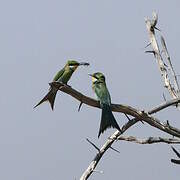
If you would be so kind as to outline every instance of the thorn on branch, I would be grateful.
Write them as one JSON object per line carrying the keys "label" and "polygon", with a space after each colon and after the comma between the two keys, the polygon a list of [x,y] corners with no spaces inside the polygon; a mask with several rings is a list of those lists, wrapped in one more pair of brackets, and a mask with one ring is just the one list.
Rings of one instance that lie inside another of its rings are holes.
{"label": "thorn on branch", "polygon": [[155,29],[161,32],[161,30],[155,26],[154,29]]}
{"label": "thorn on branch", "polygon": [[155,33],[154,32],[154,28],[155,29],[159,31],[162,31],[160,29],[156,27],[158,19],[158,17],[157,13],[153,12],[152,14],[151,27],[150,28],[151,32]]}
{"label": "thorn on branch", "polygon": [[180,158],[180,154],[172,145],[171,147],[172,149],[177,156],[179,158]]}
{"label": "thorn on branch", "polygon": [[83,102],[81,101],[78,108],[78,112],[79,112],[82,106]]}
{"label": "thorn on branch", "polygon": [[103,171],[97,170],[93,170],[93,172],[95,172],[103,174]]}
{"label": "thorn on branch", "polygon": [[[172,149],[177,156],[179,158],[180,158],[180,154],[172,145],[171,147]],[[180,164],[180,160],[175,159],[171,159],[171,162],[176,164]]]}
{"label": "thorn on branch", "polygon": [[153,137],[149,137],[147,140],[148,145],[149,144],[152,144],[152,142],[154,138]]}
{"label": "thorn on branch", "polygon": [[114,148],[110,146],[110,150],[111,149],[116,152],[119,153],[121,152],[119,151]]}
{"label": "thorn on branch", "polygon": [[170,126],[169,121],[167,120],[166,124],[169,128]]}
{"label": "thorn on branch", "polygon": [[[132,121],[131,120],[127,114],[125,113],[123,114],[127,117],[128,121]],[[138,120],[143,124],[145,123],[141,120]]]}
{"label": "thorn on branch", "polygon": [[146,48],[150,46],[151,44],[152,43],[148,43],[144,48]]}
{"label": "thorn on branch", "polygon": [[165,102],[166,100],[166,98],[164,93],[163,92],[163,98]]}
{"label": "thorn on branch", "polygon": [[100,149],[92,142],[87,138],[85,139],[97,150],[98,150],[99,153],[100,151]]}
{"label": "thorn on branch", "polygon": [[144,52],[147,53],[152,53],[155,57],[156,52],[152,50],[151,51],[149,50]]}
{"label": "thorn on branch", "polygon": [[128,120],[128,121],[132,121],[131,120],[127,114],[125,112],[124,114]]}

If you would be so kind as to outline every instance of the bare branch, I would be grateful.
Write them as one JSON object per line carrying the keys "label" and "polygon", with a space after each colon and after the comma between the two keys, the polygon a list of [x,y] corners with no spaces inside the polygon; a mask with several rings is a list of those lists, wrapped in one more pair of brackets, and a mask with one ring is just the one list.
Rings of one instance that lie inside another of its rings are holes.
{"label": "bare branch", "polygon": [[[112,104],[112,110],[118,112],[119,112],[130,115],[134,117],[133,119],[128,121],[122,128],[122,133],[118,131],[117,131],[112,135],[107,140],[103,146],[100,149],[99,153],[97,153],[93,160],[90,164],[88,168],[85,170],[80,179],[81,180],[86,180],[92,173],[105,152],[107,151],[116,140],[121,138],[121,135],[123,133],[129,128],[135,124],[140,120],[142,120],[150,125],[163,131],[167,133],[180,138],[180,130],[176,128],[171,126],[168,121],[164,124],[158,120],[158,119],[151,116],[150,115],[170,106],[179,103],[179,99],[177,95],[176,91],[174,87],[171,83],[168,74],[168,70],[165,68],[167,67],[162,58],[161,55],[158,44],[155,37],[155,29],[160,30],[156,27],[158,19],[158,18],[157,14],[153,12],[153,16],[152,20],[146,19],[146,26],[149,34],[150,42],[151,45],[153,49],[152,51],[146,51],[152,53],[153,53],[155,57],[157,60],[159,69],[164,82],[165,86],[174,100],[166,102],[154,108],[147,113],[143,111],[140,111],[128,106],[116,105]],[[131,141],[143,144],[160,143],[158,142],[169,143],[179,143],[180,141],[179,139],[158,138],[152,137],[149,138],[144,140],[140,140],[134,137],[132,139],[132,136],[130,141]],[[93,106],[95,107],[99,107],[99,105],[97,106]],[[177,161],[179,160],[174,160]]]}
{"label": "bare branch", "polygon": [[169,53],[168,52],[167,47],[165,42],[165,38],[164,40],[163,36],[161,36],[161,43],[163,48],[163,52],[164,52],[167,59],[168,60],[169,68],[171,72],[172,76],[174,80],[174,87],[177,95],[179,95],[180,91],[180,90],[176,74],[172,65]]}
{"label": "bare branch", "polygon": [[[51,86],[56,86],[54,87],[59,88],[59,90],[67,94],[68,94],[76,99],[82,103],[93,107],[100,108],[100,106],[99,101],[98,101],[94,99],[84,95],[78,91],[69,86],[64,85],[63,83],[55,82],[50,82]],[[117,104],[112,104],[111,107],[112,111],[117,112],[119,112],[127,114],[132,116],[135,117],[139,116],[141,113],[141,111],[127,105]]]}
{"label": "bare branch", "polygon": [[149,36],[150,41],[153,51],[155,52],[154,55],[157,60],[159,69],[164,82],[164,86],[168,89],[169,93],[172,97],[173,99],[178,97],[173,85],[171,84],[168,73],[167,69],[163,60],[161,56],[161,55],[158,44],[156,39],[154,30],[155,26],[157,23],[158,17],[157,19],[157,14],[155,13],[153,13],[153,17],[152,20],[149,20],[147,17],[145,21],[147,29]]}
{"label": "bare branch", "polygon": [[[92,174],[96,167],[98,163],[101,159],[104,154],[112,145],[117,139],[121,133],[118,131],[117,130],[114,134],[109,137],[105,143],[100,149],[100,151],[96,154],[94,158],[91,162],[87,169],[85,170],[80,179],[80,180],[84,180],[88,179],[88,177]],[[123,126],[122,131],[122,132],[126,132],[125,131],[139,121],[135,119],[130,121],[129,121]]]}
{"label": "bare branch", "polygon": [[140,144],[149,144],[160,143],[175,144],[180,144],[180,139],[170,138],[155,137],[151,137],[144,139],[139,139],[133,136],[120,136],[116,139],[119,140],[120,140],[132,142]]}
{"label": "bare branch", "polygon": [[[164,108],[170,106],[170,104],[166,105],[164,104],[163,108],[161,107],[162,108],[157,107],[147,113],[143,111],[138,110],[132,107],[126,105],[116,104],[112,104],[112,111],[117,112],[119,112],[133,116],[134,118],[129,121],[122,127],[122,131],[124,132],[140,120],[142,120],[147,123],[154,127],[155,127],[167,133],[177,137],[180,137],[180,130],[167,124],[162,123],[157,119],[149,115],[159,111]],[[105,152],[106,152],[117,139],[117,137],[119,137],[121,133],[117,130],[105,143],[100,149],[100,150],[96,155],[93,160],[90,164],[88,168],[86,169],[81,177],[81,180],[84,180],[88,178],[92,173]],[[99,102],[91,98],[84,95],[71,87],[67,86],[65,86],[61,83],[54,82],[50,84],[58,87],[60,91],[70,95],[81,102],[90,106],[100,108]]]}
{"label": "bare branch", "polygon": [[[100,106],[99,101],[98,101],[94,99],[84,95],[78,91],[69,86],[64,86],[64,84],[57,82],[54,82],[50,83],[50,84],[57,87],[61,91],[71,96],[80,101],[80,102],[93,107],[100,108]],[[123,113],[127,115],[127,114],[134,117],[139,118],[141,118],[142,113],[143,112],[139,110],[127,105],[119,104],[111,104],[111,107],[112,111],[117,112]],[[157,106],[148,112],[148,114],[152,114],[157,112],[168,107],[172,105],[175,105],[179,103],[180,101],[179,97],[178,99],[177,97],[176,99],[168,101]]]}
{"label": "bare branch", "polygon": [[[176,137],[180,137],[180,130],[174,127],[170,126],[166,124],[161,123],[158,119],[151,116],[150,115],[163,109],[164,108],[170,106],[170,102],[168,105],[161,105],[161,108],[157,107],[153,109],[153,111],[146,112],[138,110],[132,107],[126,105],[118,104],[113,104],[111,105],[112,111],[117,112],[119,112],[130,115],[134,117],[138,120],[143,121],[154,127],[155,127],[167,133]],[[81,102],[90,106],[100,108],[99,102],[98,101],[84,95],[71,87],[58,82],[53,82],[52,81],[51,86],[57,86],[55,87],[60,89],[59,90],[68,94],[75,98]]]}
{"label": "bare branch", "polygon": [[[88,179],[88,178],[93,172],[93,171],[96,167],[98,163],[101,159],[104,154],[112,145],[117,139],[123,133],[128,129],[139,121],[138,118],[133,118],[125,124],[122,128],[122,133],[118,132],[120,131],[115,131],[115,133],[108,138],[108,139],[100,149],[99,153],[97,153],[92,161],[88,167],[84,172],[81,177],[80,180],[84,180]],[[177,129],[166,124],[166,125],[163,124],[155,119],[152,122],[152,118],[149,122],[147,120],[146,122],[155,127],[170,134],[174,134],[174,133],[178,136],[176,137],[180,137],[180,130]],[[160,110],[158,110],[159,107],[156,108],[154,108],[153,111],[151,109],[148,113],[148,114],[152,114]],[[172,129],[174,130],[171,130]]]}
{"label": "bare branch", "polygon": [[[127,122],[122,128],[122,133],[118,132],[120,131],[115,131],[115,133],[111,135],[100,149],[99,153],[97,153],[92,161],[88,167],[84,172],[81,177],[80,180],[87,180],[90,175],[92,174],[98,163],[100,161],[104,154],[112,145],[120,136],[123,133],[132,126],[138,122],[138,120],[139,119],[136,118],[132,119],[133,120]],[[158,123],[160,123],[159,127],[160,126],[161,128],[166,127],[164,125],[159,122],[155,122]],[[178,136],[180,137],[180,130]],[[168,125],[167,127],[169,127]],[[162,139],[161,141],[163,141]],[[161,126],[162,124],[162,127]]]}
{"label": "bare branch", "polygon": [[166,102],[159,105],[154,108],[150,111],[149,110],[149,114],[152,114],[160,111],[161,110],[162,110],[168,107],[174,105],[178,105],[176,104],[180,103],[180,98],[175,98],[177,99],[174,99],[167,101]]}

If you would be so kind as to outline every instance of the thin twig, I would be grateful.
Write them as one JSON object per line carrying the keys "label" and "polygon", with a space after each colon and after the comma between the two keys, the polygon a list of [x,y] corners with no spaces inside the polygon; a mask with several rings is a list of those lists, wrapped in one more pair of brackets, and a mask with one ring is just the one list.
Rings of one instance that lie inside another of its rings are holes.
{"label": "thin twig", "polygon": [[180,103],[180,98],[175,98],[177,99],[173,99],[165,102],[157,106],[150,111],[149,112],[150,114],[158,112],[168,107],[174,105],[178,105],[176,104]]}
{"label": "thin twig", "polygon": [[161,43],[163,48],[163,52],[164,52],[166,57],[168,61],[169,66],[172,76],[174,80],[174,87],[178,98],[178,92],[179,94],[180,90],[176,74],[172,65],[172,64],[169,53],[168,52],[167,47],[165,41],[165,40],[161,34]]}

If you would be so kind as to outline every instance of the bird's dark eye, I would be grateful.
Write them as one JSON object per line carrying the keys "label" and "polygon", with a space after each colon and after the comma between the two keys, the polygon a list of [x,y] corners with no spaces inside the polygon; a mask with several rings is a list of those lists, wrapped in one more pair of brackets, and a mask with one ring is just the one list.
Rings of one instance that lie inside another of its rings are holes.
{"label": "bird's dark eye", "polygon": [[105,77],[103,76],[101,76],[101,80],[102,78],[105,82]]}

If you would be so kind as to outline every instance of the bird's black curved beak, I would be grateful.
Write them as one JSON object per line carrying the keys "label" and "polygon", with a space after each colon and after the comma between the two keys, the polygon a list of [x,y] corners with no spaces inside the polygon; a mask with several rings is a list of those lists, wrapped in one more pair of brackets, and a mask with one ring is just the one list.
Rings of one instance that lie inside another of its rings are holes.
{"label": "bird's black curved beak", "polygon": [[91,74],[87,74],[92,77],[94,76]]}
{"label": "bird's black curved beak", "polygon": [[85,66],[89,66],[90,64],[86,62],[82,62],[78,64],[80,65],[78,66],[82,65]]}

